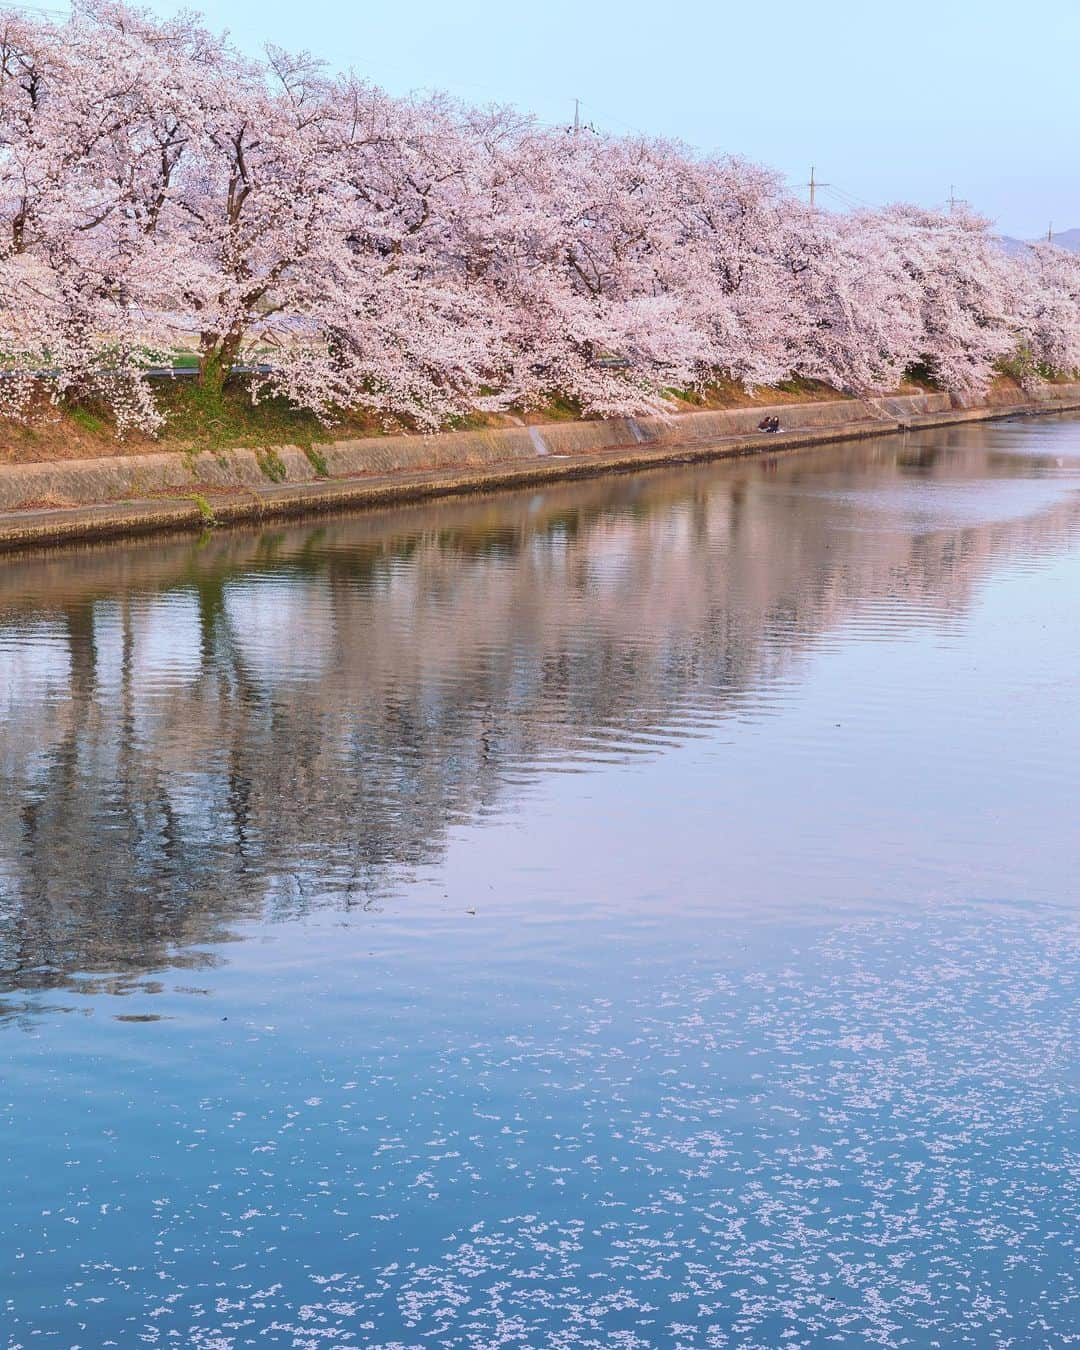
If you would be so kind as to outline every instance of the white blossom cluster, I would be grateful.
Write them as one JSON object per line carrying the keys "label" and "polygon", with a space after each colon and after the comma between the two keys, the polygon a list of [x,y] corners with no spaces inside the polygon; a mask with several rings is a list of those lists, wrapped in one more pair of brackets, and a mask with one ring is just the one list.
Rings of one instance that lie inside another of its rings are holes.
{"label": "white blossom cluster", "polygon": [[555,398],[571,399],[585,414],[612,415],[662,408],[670,390],[700,388],[721,377],[752,387],[800,377],[855,393],[895,389],[915,366],[959,398],[977,397],[1006,357],[1025,381],[1080,368],[1080,260],[1049,245],[1009,259],[978,216],[901,206],[842,215],[811,209],[786,193],[775,173],[737,159],[703,157],[672,141],[548,129],[506,108],[475,109],[444,99],[398,100],[351,74],[331,74],[310,58],[273,50],[250,62],[191,15],[164,21],[111,0],[88,0],[66,24],[12,14],[0,21],[0,415],[25,417],[42,398],[93,397],[111,408],[119,428],[156,429],[162,421],[145,371],[186,349],[198,355],[201,382],[212,387],[238,365],[253,366],[252,397],[282,396],[328,421],[349,408],[425,429],[470,412],[535,407]]}

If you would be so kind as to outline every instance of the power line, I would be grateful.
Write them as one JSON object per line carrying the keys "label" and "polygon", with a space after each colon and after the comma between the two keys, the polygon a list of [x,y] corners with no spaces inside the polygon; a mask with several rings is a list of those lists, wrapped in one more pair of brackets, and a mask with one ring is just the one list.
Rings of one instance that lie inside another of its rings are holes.
{"label": "power line", "polygon": [[873,209],[871,204],[849,192],[836,186],[818,184],[819,189],[826,192],[829,196],[834,198],[843,206],[849,210],[865,208]]}
{"label": "power line", "polygon": [[[618,127],[623,131],[633,136],[645,136],[649,134],[638,127],[634,127],[603,109],[598,108],[595,104],[588,100],[584,101],[575,98],[575,103],[597,116],[606,124],[612,124]],[[597,127],[591,119],[585,126],[596,133]]]}
{"label": "power line", "polygon": [[15,3],[1,3],[0,8],[0,13],[31,14],[38,14],[50,17],[69,18],[71,11],[34,5]]}

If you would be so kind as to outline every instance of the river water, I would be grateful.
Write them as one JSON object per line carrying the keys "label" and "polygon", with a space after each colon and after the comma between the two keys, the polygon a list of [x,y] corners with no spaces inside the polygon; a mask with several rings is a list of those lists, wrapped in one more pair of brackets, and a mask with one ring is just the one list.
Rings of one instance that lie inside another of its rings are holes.
{"label": "river water", "polygon": [[1058,1346],[1077,1341],[1080,646],[1080,420],[1049,418],[926,432],[757,461],[690,467],[291,526],[10,558],[0,562],[0,1345],[505,1347]]}

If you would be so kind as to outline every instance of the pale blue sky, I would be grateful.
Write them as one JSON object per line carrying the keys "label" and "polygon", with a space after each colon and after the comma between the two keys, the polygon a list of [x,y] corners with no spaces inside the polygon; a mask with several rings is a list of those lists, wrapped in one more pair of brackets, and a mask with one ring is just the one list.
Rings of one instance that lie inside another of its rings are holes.
{"label": "pale blue sky", "polygon": [[[847,0],[728,4],[721,0],[544,0],[529,6],[470,0],[351,5],[318,0],[194,0],[216,28],[228,28],[241,48],[254,52],[267,40],[316,53],[337,67],[351,66],[395,93],[438,88],[477,102],[510,102],[549,121],[570,119],[575,95],[582,99],[583,115],[608,131],[640,130],[677,136],[701,148],[737,153],[768,163],[800,183],[815,163],[821,179],[872,205],[900,198],[940,204],[951,186],[1010,233],[1026,236],[1080,225],[1080,182],[1076,173],[1078,114],[1076,67],[1080,54],[1080,0],[1045,0],[1040,6],[994,0],[912,0],[886,6]],[[185,7],[174,0],[149,0],[161,14]]]}

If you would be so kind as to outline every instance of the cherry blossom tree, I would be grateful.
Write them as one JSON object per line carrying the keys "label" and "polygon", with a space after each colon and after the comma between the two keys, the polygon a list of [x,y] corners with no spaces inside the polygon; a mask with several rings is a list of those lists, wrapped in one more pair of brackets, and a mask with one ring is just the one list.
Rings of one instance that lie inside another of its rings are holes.
{"label": "cherry blossom tree", "polygon": [[1032,247],[1029,256],[1014,264],[1014,275],[1018,296],[1015,308],[1022,357],[1026,357],[1025,367],[1029,382],[1038,380],[1040,374],[1059,372],[1072,375],[1080,370],[1080,256],[1048,243]]}
{"label": "cherry blossom tree", "polygon": [[152,25],[121,5],[89,6],[61,28],[14,19],[6,21],[0,41],[0,341],[7,368],[4,392],[8,411],[23,411],[33,388],[45,382],[53,399],[71,395],[99,397],[113,409],[119,429],[135,424],[153,429],[159,422],[143,373],[148,359],[168,341],[160,310],[147,303],[163,279],[147,239],[148,222],[164,197],[183,136],[176,71],[201,31],[190,20]]}
{"label": "cherry blossom tree", "polygon": [[427,428],[474,409],[499,372],[502,348],[501,310],[470,265],[468,224],[474,216],[473,148],[456,107],[440,100],[419,103],[392,100],[372,87],[350,79],[337,85],[335,107],[346,114],[331,165],[334,187],[329,225],[307,265],[295,275],[291,296],[291,358],[277,363],[264,386],[327,416],[336,409],[362,407]]}
{"label": "cherry blossom tree", "polygon": [[571,135],[514,123],[505,115],[489,117],[479,136],[483,152],[472,168],[470,195],[478,210],[462,231],[470,246],[465,274],[489,294],[503,332],[493,359],[502,359],[498,382],[501,400],[529,406],[560,396],[573,399],[587,412],[610,414],[661,406],[664,388],[693,381],[701,349],[700,325],[688,302],[690,291],[678,226],[668,214],[673,157],[665,145],[639,140],[609,141],[589,134]]}
{"label": "cherry blossom tree", "polygon": [[190,348],[206,393],[214,399],[241,366],[252,399],[279,396],[327,421],[361,407],[398,424],[429,430],[470,412],[538,408],[564,398],[594,416],[670,410],[673,394],[726,378],[752,388],[801,376],[853,393],[894,389],[915,366],[960,400],[980,396],[1004,361],[1028,381],[1080,368],[1080,261],[1050,246],[1008,259],[978,216],[903,206],[841,214],[811,209],[793,199],[773,172],[738,159],[701,156],[675,141],[546,128],[512,110],[393,98],[365,81],[276,49],[249,60],[192,15],[166,21],[116,0],[85,0],[64,24],[9,14],[0,19],[0,413],[26,417],[42,399],[94,398],[112,409],[119,430],[161,426],[146,368]]}
{"label": "cherry blossom tree", "polygon": [[1015,268],[993,238],[986,220],[966,211],[943,213],[899,204],[875,214],[875,224],[900,266],[916,287],[920,325],[919,359],[939,386],[965,399],[984,394],[997,363],[1014,349],[1016,339],[1011,315],[1015,301],[1013,279]]}
{"label": "cherry blossom tree", "polygon": [[921,356],[920,292],[913,278],[906,272],[873,212],[839,217],[790,203],[780,230],[780,250],[796,294],[787,328],[787,362],[793,374],[823,382],[848,393],[878,392],[898,388],[907,369]]}

